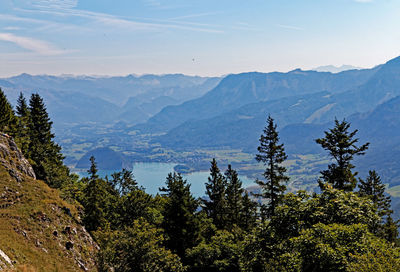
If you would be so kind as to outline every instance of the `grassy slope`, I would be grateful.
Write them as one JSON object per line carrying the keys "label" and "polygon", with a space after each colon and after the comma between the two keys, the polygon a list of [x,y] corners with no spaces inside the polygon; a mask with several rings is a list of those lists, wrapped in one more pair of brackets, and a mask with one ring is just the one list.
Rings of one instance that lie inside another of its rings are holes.
{"label": "grassy slope", "polygon": [[[23,181],[19,183],[11,177],[6,169],[0,165],[0,248],[14,263],[12,271],[84,271],[79,265],[80,261],[89,271],[93,271],[93,256],[97,247],[86,232],[78,222],[78,210],[61,199],[57,191],[50,188],[43,182],[25,176]],[[66,249],[66,242],[72,242],[74,247],[70,250]],[[0,269],[5,266],[5,261],[0,256]],[[69,208],[72,216],[68,215],[64,208]],[[65,231],[66,226],[70,227],[71,231]],[[56,230],[57,235],[53,234]]]}

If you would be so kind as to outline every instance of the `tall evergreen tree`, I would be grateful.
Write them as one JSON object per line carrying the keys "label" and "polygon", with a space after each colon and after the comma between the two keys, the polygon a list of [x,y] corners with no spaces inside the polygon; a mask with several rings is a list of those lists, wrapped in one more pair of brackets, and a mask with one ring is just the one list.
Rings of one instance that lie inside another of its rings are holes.
{"label": "tall evergreen tree", "polygon": [[20,148],[24,155],[28,156],[27,152],[29,148],[29,126],[28,128],[29,122],[29,109],[25,98],[22,92],[21,91],[17,101],[16,111],[17,115],[16,135],[16,139],[15,140],[17,144]]}
{"label": "tall evergreen tree", "polygon": [[97,174],[98,170],[95,161],[95,159],[92,155],[90,159],[91,166],[88,171],[89,177],[84,180],[87,184],[84,190],[84,195],[85,195],[83,203],[84,209],[84,215],[83,222],[88,231],[95,231],[101,227],[105,226],[106,222],[106,198],[107,194],[105,186],[104,187],[105,181],[101,180]]}
{"label": "tall evergreen tree", "polygon": [[257,206],[258,204],[251,199],[248,192],[246,190],[245,192],[242,199],[242,209],[240,219],[240,223],[239,225],[243,230],[248,231],[252,230],[256,223],[257,217]]}
{"label": "tall evergreen tree", "polygon": [[233,169],[232,169],[231,165],[228,165],[228,169],[225,173],[227,184],[226,190],[227,212],[227,219],[231,227],[235,225],[239,226],[241,222],[241,218],[243,207],[243,198],[244,190],[242,187],[242,183],[239,178],[237,172]]}
{"label": "tall evergreen tree", "polygon": [[27,102],[22,92],[20,92],[19,96],[17,101],[16,112],[19,117],[27,117],[29,113],[29,109],[27,103]]}
{"label": "tall evergreen tree", "polygon": [[379,215],[382,216],[389,215],[391,212],[390,208],[391,204],[390,196],[385,196],[385,186],[382,182],[380,177],[374,170],[369,172],[369,174],[365,181],[361,179],[359,180],[360,182],[358,186],[359,188],[359,192],[360,196],[365,196],[370,197],[372,201],[376,206],[378,210]]}
{"label": "tall evergreen tree", "polygon": [[55,136],[51,131],[52,123],[48,115],[43,99],[37,94],[32,94],[29,104],[29,144],[27,155],[31,162],[34,170],[38,179],[41,179],[47,182],[51,187],[61,187],[62,183],[69,177],[69,170],[63,163],[64,158],[61,152],[61,147],[53,141]]}
{"label": "tall evergreen tree", "polygon": [[203,200],[204,205],[205,205],[204,209],[209,217],[213,220],[213,222],[217,228],[222,229],[226,227],[227,223],[227,212],[226,191],[227,183],[225,177],[221,174],[220,170],[217,165],[215,158],[211,161],[210,176],[206,185],[206,194],[209,198]]}
{"label": "tall evergreen tree", "polygon": [[200,228],[199,221],[196,214],[199,204],[197,200],[192,195],[190,191],[190,185],[184,180],[180,174],[170,173],[166,180],[166,187],[160,188],[160,191],[165,193],[166,199],[166,203],[163,212],[162,211],[164,217],[162,225],[165,231],[166,237],[166,247],[179,255],[182,259],[184,257],[186,249],[193,247],[199,242]]}
{"label": "tall evergreen tree", "polygon": [[355,167],[352,163],[354,156],[364,155],[366,150],[368,149],[369,143],[358,146],[357,145],[359,138],[354,138],[358,131],[357,129],[349,133],[350,124],[344,120],[340,122],[335,118],[335,127],[325,132],[325,137],[323,138],[316,139],[316,142],[329,152],[330,157],[334,160],[334,163],[330,164],[327,170],[321,171],[322,177],[319,181],[319,187],[323,190],[328,183],[334,188],[347,191],[352,191],[356,187],[357,181],[356,177],[357,173],[351,171]]}
{"label": "tall evergreen tree", "polygon": [[14,135],[15,129],[14,124],[15,126],[15,115],[11,105],[7,99],[7,98],[4,92],[3,92],[0,87],[0,131],[11,134],[13,137]]}
{"label": "tall evergreen tree", "polygon": [[276,129],[277,127],[272,118],[268,115],[267,125],[264,129],[262,134],[259,139],[260,143],[258,150],[259,153],[256,156],[256,160],[263,163],[266,167],[264,174],[265,181],[257,180],[256,183],[261,187],[262,191],[261,196],[269,201],[267,205],[262,205],[262,214],[268,217],[273,216],[276,208],[281,201],[283,194],[286,189],[285,183],[289,181],[289,177],[284,174],[288,170],[281,164],[288,158],[284,150],[284,145],[279,143],[279,137]]}
{"label": "tall evergreen tree", "polygon": [[398,221],[394,221],[391,215],[394,212],[391,209],[391,201],[390,196],[385,196],[385,186],[382,182],[380,176],[374,171],[369,171],[369,175],[364,182],[361,178],[358,186],[359,188],[359,195],[362,196],[369,197],[372,201],[377,209],[378,213],[382,220],[380,225],[374,226],[373,231],[375,234],[379,234],[391,242],[395,242],[397,238],[398,234]]}

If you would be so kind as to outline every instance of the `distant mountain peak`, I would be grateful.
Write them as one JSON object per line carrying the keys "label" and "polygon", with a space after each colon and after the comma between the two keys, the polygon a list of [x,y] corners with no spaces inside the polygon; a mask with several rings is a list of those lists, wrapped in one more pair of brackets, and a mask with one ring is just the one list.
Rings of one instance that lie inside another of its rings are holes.
{"label": "distant mountain peak", "polygon": [[326,72],[337,73],[349,70],[356,70],[363,69],[363,68],[350,65],[335,66],[333,65],[328,65],[324,66],[320,66],[313,69],[312,70],[319,72]]}

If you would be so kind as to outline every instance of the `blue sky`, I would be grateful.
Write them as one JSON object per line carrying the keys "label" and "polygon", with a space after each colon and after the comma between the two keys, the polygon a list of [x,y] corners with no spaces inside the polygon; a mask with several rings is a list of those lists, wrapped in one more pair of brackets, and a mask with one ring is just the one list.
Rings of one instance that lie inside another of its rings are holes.
{"label": "blue sky", "polygon": [[244,1],[228,0],[48,0],[0,0],[0,77],[25,73],[38,74],[56,74],[117,75],[155,73],[179,73],[203,75],[218,75],[251,71],[287,71],[297,68],[307,69],[328,64],[338,65],[347,64],[363,67],[371,67],[400,55],[400,0],[250,0]]}

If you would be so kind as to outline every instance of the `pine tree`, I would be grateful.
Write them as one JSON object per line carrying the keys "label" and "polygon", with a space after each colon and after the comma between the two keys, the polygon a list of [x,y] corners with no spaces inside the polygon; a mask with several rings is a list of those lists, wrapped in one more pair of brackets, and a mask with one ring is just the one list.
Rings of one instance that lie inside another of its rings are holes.
{"label": "pine tree", "polygon": [[241,222],[241,213],[243,209],[243,198],[244,190],[242,187],[242,183],[238,177],[237,172],[233,169],[232,169],[231,165],[228,165],[228,169],[225,173],[227,184],[226,190],[227,212],[228,215],[227,218],[231,228],[235,225],[239,226]]}
{"label": "pine tree", "polygon": [[262,213],[269,217],[274,215],[276,207],[281,201],[283,194],[287,187],[283,184],[289,181],[289,177],[285,175],[286,169],[282,164],[287,158],[287,156],[284,150],[284,145],[279,143],[279,137],[276,129],[277,127],[272,118],[268,115],[267,124],[259,140],[261,145],[257,148],[259,153],[256,156],[256,160],[263,163],[266,167],[264,174],[265,182],[257,179],[256,183],[262,188],[262,192],[261,196],[269,201],[267,205],[262,205]]}
{"label": "pine tree", "polygon": [[19,96],[17,101],[16,112],[19,117],[27,117],[29,115],[29,111],[28,107],[27,102],[22,92],[20,92]]}
{"label": "pine tree", "polygon": [[340,122],[335,118],[335,127],[325,132],[325,137],[323,138],[316,139],[316,142],[321,145],[324,149],[328,151],[330,156],[335,162],[329,165],[327,170],[321,171],[322,177],[319,181],[319,185],[322,191],[328,183],[334,188],[347,191],[352,191],[356,187],[357,181],[356,177],[357,172],[352,173],[352,169],[355,167],[352,163],[354,156],[364,155],[366,150],[368,149],[369,143],[366,143],[360,146],[355,146],[359,139],[358,138],[354,138],[358,131],[357,129],[352,132],[349,132],[350,124],[344,120]]}
{"label": "pine tree", "polygon": [[46,181],[50,186],[58,188],[62,186],[62,184],[69,176],[69,170],[63,163],[64,158],[61,152],[61,147],[53,141],[54,137],[55,137],[51,130],[52,125],[42,98],[37,94],[32,94],[29,104],[29,123],[28,127],[29,137],[29,146],[26,155],[30,160],[37,178]]}
{"label": "pine tree", "polygon": [[17,113],[16,138],[15,140],[17,144],[20,148],[23,153],[23,154],[27,156],[29,154],[26,154],[29,148],[29,134],[28,130],[29,120],[29,109],[25,98],[22,93],[21,91],[17,101],[16,112]]}
{"label": "pine tree", "polygon": [[12,136],[14,136],[15,128],[15,115],[11,105],[7,99],[7,98],[4,92],[3,92],[0,87],[0,131],[5,133],[9,133]]}
{"label": "pine tree", "polygon": [[252,230],[256,223],[257,217],[257,206],[258,204],[252,200],[251,199],[247,191],[246,191],[243,196],[242,201],[242,207],[240,219],[240,223],[239,225],[243,230],[248,231]]}
{"label": "pine tree", "polygon": [[200,232],[200,228],[199,221],[196,214],[199,204],[197,200],[192,195],[190,191],[190,185],[184,180],[180,174],[170,173],[166,180],[166,187],[160,188],[160,191],[165,193],[166,199],[166,203],[163,212],[162,211],[164,217],[162,225],[166,235],[167,240],[166,243],[167,248],[178,254],[182,258],[184,258],[186,249],[193,247],[198,243]]}
{"label": "pine tree", "polygon": [[215,158],[211,161],[210,176],[206,185],[206,194],[208,197],[208,199],[203,200],[204,206],[205,205],[204,209],[207,213],[208,217],[212,219],[215,226],[219,229],[224,229],[227,224],[227,212],[226,191],[227,183],[225,177],[221,174],[220,170],[217,165]]}
{"label": "pine tree", "polygon": [[374,171],[369,171],[369,174],[365,182],[361,179],[359,180],[360,182],[358,186],[359,188],[359,192],[360,196],[365,196],[370,197],[372,201],[376,206],[378,210],[378,214],[382,217],[382,216],[389,215],[391,212],[390,208],[391,204],[390,196],[385,196],[385,186],[382,182],[380,176]]}
{"label": "pine tree", "polygon": [[84,195],[85,195],[83,203],[84,209],[84,215],[83,222],[85,226],[88,231],[96,231],[101,227],[105,226],[106,222],[106,208],[105,200],[107,193],[104,184],[106,183],[101,180],[97,174],[98,170],[95,161],[95,159],[92,155],[90,159],[91,165],[89,171],[88,169],[89,178],[83,179],[87,184],[84,190]]}
{"label": "pine tree", "polygon": [[391,201],[390,196],[385,196],[385,186],[382,182],[380,176],[374,171],[369,171],[369,175],[364,182],[361,178],[358,187],[359,187],[359,196],[369,197],[372,201],[377,209],[378,214],[382,219],[381,225],[374,226],[372,231],[376,234],[379,234],[385,238],[390,242],[395,242],[397,238],[398,234],[398,221],[394,221],[391,215],[394,212],[391,209]]}

